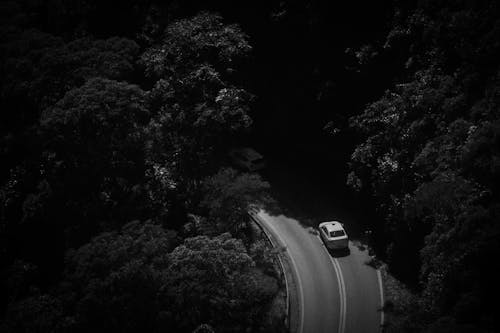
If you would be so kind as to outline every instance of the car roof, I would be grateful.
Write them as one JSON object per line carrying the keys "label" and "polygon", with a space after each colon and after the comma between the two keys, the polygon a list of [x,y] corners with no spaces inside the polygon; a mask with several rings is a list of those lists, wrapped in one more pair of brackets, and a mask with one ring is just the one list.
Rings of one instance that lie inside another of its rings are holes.
{"label": "car roof", "polygon": [[327,231],[329,232],[333,231],[344,230],[344,229],[341,223],[337,221],[330,221],[326,222],[320,223],[319,227],[326,227]]}

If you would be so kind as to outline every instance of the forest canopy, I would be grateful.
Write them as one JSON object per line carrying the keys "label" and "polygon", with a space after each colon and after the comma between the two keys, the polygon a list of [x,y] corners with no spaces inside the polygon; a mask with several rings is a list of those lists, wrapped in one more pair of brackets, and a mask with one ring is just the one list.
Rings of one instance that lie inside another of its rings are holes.
{"label": "forest canopy", "polygon": [[[392,310],[393,304],[385,304],[383,309],[398,314],[400,319],[386,324],[386,332],[497,332],[496,303],[499,295],[500,217],[500,7],[496,0],[469,0],[357,2],[271,0],[264,3],[223,1],[97,0],[0,0],[0,332],[176,331],[189,332],[282,331],[265,319],[282,284],[273,267],[273,252],[252,237],[247,213],[256,203],[269,202],[273,184],[265,177],[233,168],[227,160],[229,150],[247,143],[266,150],[283,165],[278,174],[299,169],[310,178],[283,177],[291,189],[316,177],[321,180],[308,188],[324,186],[350,209],[366,212],[359,227],[366,234],[376,256],[387,264],[388,271],[413,293],[408,306]],[[302,201],[315,200],[314,193],[300,193]]]}
{"label": "forest canopy", "polygon": [[[267,324],[261,320],[279,289],[277,278],[268,268],[270,259],[254,261],[252,243],[243,231],[247,227],[249,206],[268,186],[256,175],[246,175],[225,167],[219,156],[229,149],[231,140],[247,130],[252,122],[249,113],[252,96],[232,78],[251,50],[247,37],[236,24],[226,24],[220,15],[204,11],[188,17],[176,18],[161,16],[164,31],[160,34],[135,35],[140,33],[98,37],[86,21],[107,8],[99,3],[80,2],[80,10],[63,6],[49,12],[60,25],[47,24],[43,5],[55,9],[49,1],[39,7],[29,2],[2,2],[1,156],[0,223],[2,279],[2,331],[14,332],[157,331],[172,330],[182,332],[213,330],[224,332],[264,329]],[[232,193],[239,196],[238,203],[227,203],[226,193],[219,189],[230,188],[234,177],[239,180]],[[66,14],[78,17],[76,25],[67,20]],[[192,221],[201,221],[204,227],[192,228]],[[222,178],[218,173],[231,175],[231,179]],[[142,1],[135,4],[146,10]]]}
{"label": "forest canopy", "polygon": [[399,54],[404,64],[396,83],[377,100],[367,105],[363,112],[350,118],[350,124],[363,138],[352,154],[348,182],[355,188],[376,200],[387,239],[385,254],[393,272],[419,288],[421,294],[420,304],[396,330],[413,331],[491,331],[496,319],[493,305],[498,294],[498,265],[492,265],[500,253],[500,207],[499,203],[500,165],[500,106],[499,101],[500,83],[498,55],[500,51],[499,9],[496,1],[483,1],[472,4],[466,1],[444,1],[435,3],[420,1],[412,5],[397,5],[393,24],[384,44],[379,46],[383,57],[394,52]]}

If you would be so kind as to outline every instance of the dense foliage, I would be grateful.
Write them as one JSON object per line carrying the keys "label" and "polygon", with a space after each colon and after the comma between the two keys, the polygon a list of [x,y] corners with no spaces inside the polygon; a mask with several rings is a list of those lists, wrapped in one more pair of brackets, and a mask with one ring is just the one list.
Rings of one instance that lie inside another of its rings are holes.
{"label": "dense foliage", "polygon": [[500,113],[499,30],[498,3],[494,1],[483,1],[472,4],[466,1],[445,1],[437,2],[418,1],[412,5],[396,4],[394,22],[384,45],[380,45],[381,57],[398,54],[404,64],[399,73],[398,82],[379,99],[368,105],[362,113],[350,119],[350,125],[363,135],[364,141],[356,147],[351,159],[351,170],[348,180],[352,187],[372,196],[378,205],[378,212],[384,219],[384,229],[388,239],[386,254],[390,267],[394,273],[419,287],[422,303],[411,312],[403,326],[393,330],[462,331],[477,330],[492,331],[495,324],[494,303],[499,291],[496,281],[500,278],[497,258],[500,254],[500,204],[499,200],[500,168]]}
{"label": "dense foliage", "polygon": [[[1,77],[0,154],[1,164],[0,189],[1,331],[24,332],[65,332],[214,331],[227,332],[267,329],[263,320],[278,289],[276,277],[269,270],[269,257],[258,252],[242,230],[248,220],[247,209],[269,186],[258,177],[223,168],[224,159],[233,139],[248,129],[252,122],[249,113],[252,96],[235,83],[234,77],[239,65],[251,50],[247,37],[237,25],[226,25],[219,15],[203,12],[192,17],[172,20],[175,11],[164,12],[172,3],[146,5],[140,1],[131,1],[126,17],[132,17],[136,8],[141,14],[132,31],[102,30],[98,16],[110,9],[99,2],[78,1],[70,8],[63,4],[51,13],[53,21],[48,22],[43,3],[2,1],[1,32]],[[228,193],[238,200],[228,200]]]}
{"label": "dense foliage", "polygon": [[[277,290],[271,255],[263,244],[247,239],[247,211],[253,203],[264,200],[270,185],[259,177],[230,169],[223,163],[228,150],[248,139],[277,156],[282,154],[287,168],[302,171],[296,180],[283,172],[288,192],[306,182],[309,186],[298,197],[315,202],[315,187],[337,194],[335,205],[367,212],[358,227],[372,229],[373,243],[393,274],[408,285],[417,295],[399,323],[389,323],[386,330],[398,332],[498,331],[494,302],[498,297],[500,241],[500,70],[500,8],[495,0],[422,0],[379,2],[270,0],[265,2],[150,0],[0,0],[0,331],[30,332],[61,331],[265,331],[264,314]],[[345,188],[345,175],[349,186],[361,195],[354,197]],[[258,129],[248,136],[251,125]]]}

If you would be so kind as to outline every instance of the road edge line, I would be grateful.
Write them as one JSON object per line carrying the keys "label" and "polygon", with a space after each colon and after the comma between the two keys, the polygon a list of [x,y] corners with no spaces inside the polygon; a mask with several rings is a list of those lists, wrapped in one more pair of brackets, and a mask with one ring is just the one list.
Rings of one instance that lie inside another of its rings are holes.
{"label": "road edge line", "polygon": [[[264,233],[271,243],[272,245],[273,243],[272,239],[268,232],[271,232],[277,239],[281,246],[285,247],[292,265],[297,281],[299,292],[300,300],[299,305],[300,317],[299,328],[297,333],[303,333],[304,317],[304,295],[301,278],[298,272],[297,266],[295,261],[292,256],[288,253],[288,249],[278,233],[268,230],[266,226],[267,226],[255,212],[249,212],[249,214],[256,223],[257,225],[261,227]],[[287,295],[287,313],[289,310],[289,294],[288,281],[286,277],[286,271],[279,255],[278,257],[285,279]],[[289,316],[289,313],[286,314]]]}
{"label": "road edge line", "polygon": [[384,305],[384,295],[383,286],[382,275],[380,269],[377,269],[377,275],[379,284],[380,302],[380,306],[381,306],[380,310],[381,314],[380,321],[380,331],[382,332],[384,325],[385,320]]}

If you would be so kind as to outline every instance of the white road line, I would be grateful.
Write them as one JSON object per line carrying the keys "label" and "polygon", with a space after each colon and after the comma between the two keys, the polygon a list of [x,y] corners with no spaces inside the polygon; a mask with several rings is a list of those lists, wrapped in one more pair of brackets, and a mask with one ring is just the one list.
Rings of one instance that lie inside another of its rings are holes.
{"label": "white road line", "polygon": [[346,313],[346,296],[345,285],[341,268],[339,263],[336,258],[332,258],[328,250],[321,239],[317,234],[316,236],[322,246],[327,253],[328,258],[330,258],[336,274],[339,286],[340,304],[340,315],[339,322],[338,333],[344,333],[345,329]]}
{"label": "white road line", "polygon": [[335,258],[333,258],[329,257],[333,260],[332,261],[336,263],[338,268],[343,294],[343,305],[342,310],[343,308],[343,313],[341,316],[342,320],[341,322],[342,324],[339,333],[343,333],[345,331],[346,317],[346,306],[347,302],[346,297],[346,290],[342,272],[341,267],[339,261]]}
{"label": "white road line", "polygon": [[340,304],[340,310],[339,321],[338,332],[341,333],[342,333],[342,329],[343,325],[342,326],[343,310],[343,294],[341,286],[339,272],[334,262],[332,261],[336,275],[339,286],[339,290],[340,298],[339,302]]}
{"label": "white road line", "polygon": [[[298,333],[303,333],[304,317],[304,295],[303,288],[301,280],[296,263],[291,254],[288,255],[290,259],[297,278],[297,283],[299,291],[300,299],[300,314],[301,318],[300,320]],[[273,229],[273,233],[276,238],[281,245],[286,247],[288,252],[288,248],[285,243],[280,236],[272,227],[270,224],[264,223],[269,229]]]}
{"label": "white road line", "polygon": [[382,332],[385,319],[384,308],[384,299],[383,284],[382,279],[381,272],[378,268],[377,270],[377,274],[379,286],[380,298],[380,304],[381,308],[380,310],[381,314],[380,323],[380,329]]}

